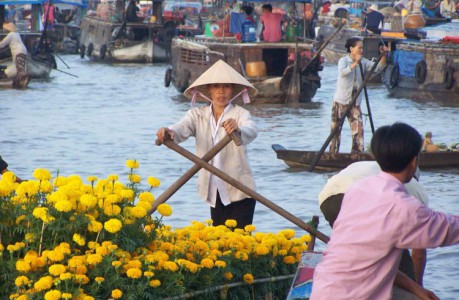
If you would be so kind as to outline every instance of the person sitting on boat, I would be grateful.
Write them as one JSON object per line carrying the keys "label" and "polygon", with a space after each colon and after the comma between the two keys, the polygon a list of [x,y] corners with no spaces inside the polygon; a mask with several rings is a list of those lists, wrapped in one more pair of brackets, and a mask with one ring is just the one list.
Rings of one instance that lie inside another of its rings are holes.
{"label": "person sitting on boat", "polygon": [[[345,47],[349,55],[341,58],[338,63],[338,72],[337,85],[333,100],[331,131],[335,131],[335,127],[339,126],[339,121],[346,116],[351,127],[352,141],[352,148],[351,153],[359,153],[364,151],[364,141],[362,115],[360,106],[362,98],[361,93],[355,100],[348,114],[344,115],[363,80],[362,75],[359,69],[359,64],[361,64],[364,73],[370,71],[374,63],[363,57],[363,41],[356,37],[347,40]],[[341,128],[340,128],[333,137],[330,143],[330,152],[333,154],[339,152],[341,133]],[[386,56],[383,55],[375,71],[376,72],[381,71],[386,64]],[[380,51],[388,52],[389,48],[385,46],[381,46]]]}
{"label": "person sitting on boat", "polygon": [[[157,132],[157,136],[160,141],[164,141],[167,132],[176,144],[187,140],[190,136],[194,136],[196,141],[196,154],[201,157],[219,142],[225,135],[239,132],[242,140],[242,146],[237,146],[231,142],[211,161],[212,165],[220,169],[230,176],[239,180],[251,189],[255,189],[255,184],[250,166],[248,162],[247,145],[257,137],[258,130],[249,111],[233,103],[240,95],[245,103],[250,102],[249,96],[256,96],[257,90],[246,79],[230,66],[221,60],[219,60],[197,79],[184,93],[186,97],[191,98],[192,104],[198,99],[211,102],[208,106],[190,109],[182,120],[172,126],[160,128]],[[227,219],[236,220],[238,228],[244,228],[247,224],[252,224],[255,206],[255,200],[249,197],[244,193],[205,170],[201,170],[198,179],[198,190],[201,197],[210,207],[210,211],[214,226],[223,225]]]}
{"label": "person sitting on boat", "polygon": [[261,22],[263,27],[262,32],[262,39],[267,42],[277,42],[281,41],[282,37],[282,26],[283,18],[282,14],[278,13],[272,13],[272,4],[264,4],[262,7],[262,11]]}
{"label": "person sitting on boat", "polygon": [[12,59],[13,64],[9,66],[5,69],[4,73],[0,72],[0,78],[14,78],[13,82],[13,86],[21,87],[24,83],[28,81],[27,66],[27,50],[14,24],[10,22],[3,22],[3,29],[9,31],[5,38],[0,42],[0,49],[4,48],[9,46],[11,51]]}
{"label": "person sitting on boat", "polygon": [[422,10],[423,14],[430,18],[432,18],[441,17],[440,12],[440,4],[439,0],[426,0],[423,5]]}
{"label": "person sitting on boat", "polygon": [[440,151],[440,147],[432,142],[432,133],[430,132],[426,132],[425,137],[423,141],[422,147],[422,151],[429,152],[435,152]]}
{"label": "person sitting on boat", "polygon": [[[423,139],[416,129],[405,123],[396,123],[391,125],[380,127],[375,133],[371,142],[372,153],[382,170],[378,175],[368,177],[351,186],[345,193],[339,214],[333,226],[333,232],[322,259],[315,268],[311,299],[391,299],[394,281],[398,274],[398,267],[403,249],[417,249],[441,247],[459,243],[459,216],[446,214],[432,210],[408,193],[404,185],[412,179],[416,171]],[[422,288],[416,288],[415,295],[422,299],[439,299],[433,293]]]}
{"label": "person sitting on boat", "polygon": [[457,16],[456,11],[456,4],[454,0],[442,0],[440,4],[440,13],[442,17],[451,19],[456,17]]}
{"label": "person sitting on boat", "polygon": [[[341,208],[343,198],[346,192],[352,185],[361,180],[368,177],[378,175],[381,171],[381,169],[376,161],[360,161],[350,165],[335,175],[328,179],[327,183],[318,195],[320,209],[332,228]],[[427,259],[427,253],[425,249],[412,249],[412,257],[408,249],[404,249],[402,255],[400,263],[399,270],[405,274],[419,285],[423,286],[423,276]],[[418,183],[420,171],[418,167],[413,178],[410,182],[405,183],[405,187],[409,194],[413,195],[424,205],[428,206],[428,197],[424,188]],[[395,284],[398,284],[397,279]]]}
{"label": "person sitting on boat", "polygon": [[367,12],[365,13],[365,17],[362,24],[363,30],[367,30],[371,32],[376,34],[380,34],[381,33],[381,29],[379,28],[382,28],[384,23],[384,15],[378,11],[378,6],[377,4],[373,4],[368,7],[367,8]]}

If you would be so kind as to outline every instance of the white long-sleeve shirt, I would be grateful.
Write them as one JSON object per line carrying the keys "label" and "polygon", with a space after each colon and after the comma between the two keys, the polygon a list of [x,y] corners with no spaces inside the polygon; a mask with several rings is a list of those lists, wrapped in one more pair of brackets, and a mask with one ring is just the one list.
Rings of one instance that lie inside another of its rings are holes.
{"label": "white long-sleeve shirt", "polygon": [[27,55],[27,50],[20,36],[17,32],[9,32],[7,36],[0,42],[0,49],[9,46],[11,50],[13,61],[15,61],[16,56],[21,53]]}

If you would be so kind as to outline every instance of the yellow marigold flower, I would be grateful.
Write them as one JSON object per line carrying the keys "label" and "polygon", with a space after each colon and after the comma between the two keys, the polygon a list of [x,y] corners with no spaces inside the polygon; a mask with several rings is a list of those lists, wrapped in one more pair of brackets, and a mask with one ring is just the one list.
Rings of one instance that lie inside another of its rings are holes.
{"label": "yellow marigold flower", "polygon": [[20,260],[16,262],[16,270],[20,272],[25,273],[29,272],[31,269],[31,268],[30,264],[24,261]]}
{"label": "yellow marigold flower", "polygon": [[287,254],[287,250],[283,249],[281,249],[278,251],[278,255],[281,256],[286,256]]}
{"label": "yellow marigold flower", "polygon": [[80,274],[76,274],[74,278],[75,282],[81,284],[86,284],[90,282],[90,280],[86,275]]}
{"label": "yellow marigold flower", "polygon": [[206,268],[210,269],[214,267],[214,262],[213,260],[208,258],[205,258],[201,260],[201,265]]}
{"label": "yellow marigold flower", "polygon": [[119,261],[114,261],[111,263],[113,267],[118,268],[121,266],[121,262]]}
{"label": "yellow marigold flower", "polygon": [[288,229],[284,230],[281,230],[280,233],[284,235],[287,239],[290,239],[294,237],[295,235],[295,231],[292,229]]}
{"label": "yellow marigold flower", "polygon": [[59,176],[54,179],[53,184],[54,186],[59,188],[66,185],[68,183],[68,179],[66,177],[62,176]]}
{"label": "yellow marigold flower", "polygon": [[20,295],[18,294],[11,294],[9,297],[9,299],[15,299]]}
{"label": "yellow marigold flower", "polygon": [[8,183],[12,183],[16,182],[16,177],[14,173],[10,171],[3,173],[2,176],[2,181],[4,181]]}
{"label": "yellow marigold flower", "polygon": [[133,190],[129,189],[124,189],[119,192],[120,197],[124,199],[133,200],[135,195]]}
{"label": "yellow marigold flower", "polygon": [[24,285],[28,285],[31,281],[27,278],[29,277],[24,276],[20,276],[15,279],[15,285],[18,287],[20,287]]}
{"label": "yellow marigold flower", "polygon": [[269,251],[268,247],[267,247],[263,245],[256,245],[254,249],[254,253],[258,255],[266,255],[270,252]]}
{"label": "yellow marigold flower", "polygon": [[152,176],[148,177],[147,181],[150,186],[156,188],[160,186],[160,180]]}
{"label": "yellow marigold flower", "polygon": [[150,287],[151,287],[155,288],[160,286],[161,285],[161,281],[159,280],[154,279],[149,282]]}
{"label": "yellow marigold flower", "polygon": [[83,300],[95,300],[94,297],[86,295],[83,297]]}
{"label": "yellow marigold flower", "polygon": [[71,279],[73,275],[72,274],[67,272],[68,273],[64,273],[60,274],[60,277],[59,275],[60,280],[67,280]]}
{"label": "yellow marigold flower", "polygon": [[53,187],[51,183],[47,180],[45,181],[41,181],[40,185],[39,186],[39,191],[43,193],[50,193],[53,189]]}
{"label": "yellow marigold flower", "polygon": [[219,268],[225,268],[226,266],[226,262],[221,260],[217,260],[216,262],[215,260],[215,266]]}
{"label": "yellow marigold flower", "polygon": [[108,216],[116,216],[120,214],[121,213],[121,209],[120,206],[112,204],[107,204],[109,205],[104,206],[104,214]]}
{"label": "yellow marigold flower", "polygon": [[118,175],[116,174],[113,174],[109,175],[107,179],[112,182],[114,181],[118,181]]}
{"label": "yellow marigold flower", "polygon": [[98,177],[97,179],[97,176],[88,176],[87,179],[87,181],[91,183],[97,181]]}
{"label": "yellow marigold flower", "polygon": [[35,169],[33,173],[33,177],[37,179],[38,180],[50,180],[52,176],[51,175],[50,171],[46,170],[48,169],[43,169],[37,168],[39,169]]}
{"label": "yellow marigold flower", "polygon": [[97,277],[96,276],[95,281],[100,284],[101,283],[105,281],[105,278],[103,277]]}
{"label": "yellow marigold flower", "polygon": [[300,237],[300,241],[303,243],[309,243],[311,240],[311,236],[309,234],[305,234],[307,235],[304,235]]}
{"label": "yellow marigold flower", "polygon": [[122,226],[122,222],[120,220],[116,219],[111,219],[104,223],[104,229],[111,233],[115,233],[121,230]]}
{"label": "yellow marigold flower", "polygon": [[4,250],[4,246],[0,243],[0,252],[2,252]]}
{"label": "yellow marigold flower", "polygon": [[97,205],[98,199],[94,196],[89,194],[85,194],[80,197],[80,202],[88,208],[90,208],[89,209],[94,207]]}
{"label": "yellow marigold flower", "polygon": [[121,200],[122,200],[118,194],[111,194],[107,195],[105,202],[105,206],[112,204],[115,204],[121,202]]}
{"label": "yellow marigold flower", "polygon": [[130,212],[133,217],[138,218],[142,218],[146,216],[147,212],[148,211],[144,208],[139,206],[136,206],[132,208]]}
{"label": "yellow marigold flower", "polygon": [[229,281],[233,278],[233,276],[231,272],[225,272],[224,275],[225,279]]}
{"label": "yellow marigold flower", "polygon": [[170,205],[163,203],[164,204],[160,204],[157,209],[158,213],[159,213],[163,216],[170,216],[172,213],[172,207],[171,209]]}
{"label": "yellow marigold flower", "polygon": [[256,227],[253,225],[246,225],[244,228],[245,231],[247,232],[251,232],[255,231]]}
{"label": "yellow marigold flower", "polygon": [[243,281],[248,284],[252,284],[254,280],[253,275],[251,274],[244,274],[243,277]]}
{"label": "yellow marigold flower", "polygon": [[295,257],[288,255],[290,256],[286,256],[283,258],[283,262],[286,264],[294,264],[296,261]]}
{"label": "yellow marigold flower", "polygon": [[101,230],[102,230],[103,226],[102,223],[101,223],[97,221],[91,221],[88,225],[88,231],[97,233],[98,232]]}
{"label": "yellow marigold flower", "polygon": [[95,265],[99,264],[102,260],[103,259],[101,255],[96,253],[97,254],[91,254],[87,256],[87,263],[90,265]]}
{"label": "yellow marigold flower", "polygon": [[54,276],[59,276],[61,274],[66,272],[67,270],[67,269],[64,265],[60,264],[54,264],[56,265],[51,265],[49,268],[49,273]]}
{"label": "yellow marigold flower", "polygon": [[213,224],[213,220],[209,219],[205,220],[205,223],[209,226],[211,226]]}
{"label": "yellow marigold flower", "polygon": [[150,278],[154,276],[154,273],[150,271],[145,271],[143,275],[144,275],[144,277]]}
{"label": "yellow marigold flower", "polygon": [[139,162],[136,160],[127,160],[126,162],[126,166],[131,169],[137,169],[139,166]]}
{"label": "yellow marigold flower", "polygon": [[143,208],[145,211],[146,212],[151,209],[152,205],[151,202],[143,201],[139,201],[136,206],[137,207]]}
{"label": "yellow marigold flower", "polygon": [[40,219],[44,216],[46,216],[48,212],[48,208],[42,207],[36,207],[33,211],[33,213],[32,213],[35,218]]}
{"label": "yellow marigold flower", "polygon": [[235,228],[237,225],[237,221],[232,219],[229,219],[225,221],[225,226],[229,228]]}
{"label": "yellow marigold flower", "polygon": [[166,270],[171,270],[169,271],[175,272],[179,269],[178,265],[175,262],[167,261],[162,264],[162,268]]}
{"label": "yellow marigold flower", "polygon": [[72,297],[73,297],[71,293],[63,293],[62,295],[62,299],[72,299]]}
{"label": "yellow marigold flower", "polygon": [[127,270],[126,275],[130,278],[137,279],[141,277],[142,275],[142,271],[139,269],[135,268],[131,268]]}
{"label": "yellow marigold flower", "polygon": [[51,288],[53,284],[53,278],[50,276],[46,276],[41,278],[36,282],[34,284],[34,288],[38,291],[42,291],[47,290]]}
{"label": "yellow marigold flower", "polygon": [[33,242],[35,239],[35,235],[32,233],[26,233],[25,238],[27,242]]}
{"label": "yellow marigold flower", "polygon": [[128,177],[129,181],[133,183],[138,183],[142,180],[141,179],[140,175],[136,174],[129,174]]}
{"label": "yellow marigold flower", "polygon": [[62,295],[60,291],[58,290],[51,290],[46,293],[44,298],[46,299],[44,300],[57,300],[61,299]]}
{"label": "yellow marigold flower", "polygon": [[18,296],[20,297],[15,298],[15,300],[29,300],[29,299],[28,295],[24,295],[26,294],[22,295]]}
{"label": "yellow marigold flower", "polygon": [[121,290],[117,289],[114,290],[113,289],[111,294],[112,298],[117,299],[121,298],[123,294]]}
{"label": "yellow marigold flower", "polygon": [[17,217],[15,221],[15,222],[18,226],[25,218],[26,220],[26,215],[21,215]]}
{"label": "yellow marigold flower", "polygon": [[152,203],[155,199],[154,195],[148,192],[143,192],[141,193],[140,193],[138,197],[139,197],[139,201],[145,201],[151,203]]}
{"label": "yellow marigold flower", "polygon": [[85,238],[82,236],[78,234],[74,234],[73,237],[73,241],[79,245],[80,246],[84,246],[86,242],[85,243]]}
{"label": "yellow marigold flower", "polygon": [[64,200],[59,200],[61,201],[57,201],[55,205],[54,203],[54,206],[58,211],[63,212],[68,212],[72,210],[72,203],[70,201]]}

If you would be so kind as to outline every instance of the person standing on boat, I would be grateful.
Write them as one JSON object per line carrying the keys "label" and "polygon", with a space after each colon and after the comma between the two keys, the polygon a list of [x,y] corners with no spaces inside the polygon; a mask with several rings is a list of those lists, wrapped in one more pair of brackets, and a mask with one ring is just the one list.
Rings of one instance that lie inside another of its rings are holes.
{"label": "person standing on boat", "polygon": [[0,78],[14,78],[13,85],[18,86],[23,82],[28,80],[27,69],[27,50],[14,24],[6,21],[3,25],[3,29],[9,31],[5,38],[0,42],[0,49],[4,48],[9,46],[11,52],[13,64],[7,67],[3,74],[0,71]]}
{"label": "person standing on boat", "polygon": [[432,18],[441,17],[440,12],[440,4],[439,0],[426,0],[423,4],[422,11],[426,17]]}
{"label": "person standing on boat", "polygon": [[[377,175],[382,171],[377,162],[373,161],[360,161],[350,165],[335,175],[328,179],[327,183],[318,195],[320,209],[332,228],[341,208],[343,198],[346,192],[352,185],[361,180],[368,177]],[[400,263],[399,270],[405,274],[419,285],[423,286],[423,276],[427,259],[427,254],[426,249],[412,249],[412,254],[406,249],[404,249]],[[413,195],[424,205],[428,206],[428,197],[424,188],[418,183],[420,171],[418,167],[413,178],[410,182],[405,183],[405,187],[409,194]]]}
{"label": "person standing on boat", "polygon": [[[194,135],[196,142],[196,153],[200,158],[213,147],[226,135],[236,131],[240,133],[243,145],[237,146],[231,142],[219,153],[213,159],[210,163],[230,176],[242,182],[251,189],[255,189],[255,184],[250,166],[248,162],[247,145],[257,137],[258,130],[249,111],[231,102],[241,96],[245,104],[250,102],[249,96],[255,96],[258,92],[248,81],[230,66],[221,60],[219,60],[196,80],[183,94],[191,100],[193,105],[197,99],[210,101],[211,105],[190,109],[179,122],[167,128],[160,128],[157,132],[157,138],[163,142],[167,132],[176,143],[182,142]],[[210,207],[210,211],[214,226],[223,225],[227,219],[237,220],[237,227],[241,228],[252,223],[256,201],[206,170],[202,169],[199,174],[198,183],[198,191],[200,196]]]}
{"label": "person standing on boat", "polygon": [[366,8],[368,9],[367,10],[362,25],[364,31],[368,30],[369,31],[376,34],[381,34],[381,29],[379,28],[382,28],[384,23],[384,15],[378,11],[378,6],[377,4],[373,4]]}
{"label": "person standing on boat", "polygon": [[447,18],[454,18],[457,16],[456,11],[456,5],[454,0],[442,0],[440,4],[440,13],[442,17]]}
{"label": "person standing on boat", "polygon": [[[371,148],[375,158],[382,171],[378,175],[368,177],[351,186],[344,196],[340,212],[333,226],[333,232],[322,259],[315,269],[311,300],[324,299],[391,299],[393,283],[398,271],[398,266],[403,249],[412,248],[431,248],[459,244],[459,216],[446,214],[435,211],[424,205],[415,197],[409,194],[404,185],[412,179],[416,171],[422,144],[422,138],[418,131],[406,123],[395,123],[376,130],[371,142]],[[422,299],[438,299],[434,294],[415,294]]]}
{"label": "person standing on boat", "polygon": [[[359,95],[347,115],[343,115],[351,104],[352,100],[363,80],[361,73],[359,69],[361,63],[364,73],[370,71],[374,63],[363,57],[363,41],[356,37],[347,40],[345,47],[348,54],[340,59],[338,63],[338,72],[337,85],[333,100],[331,130],[334,131],[336,126],[339,126],[339,122],[343,117],[347,117],[349,123],[351,128],[352,140],[352,148],[351,153],[359,153],[364,151],[364,143],[362,115],[360,106],[362,99],[362,94]],[[333,137],[330,143],[330,153],[335,154],[339,152],[341,133],[341,128],[340,128]],[[374,73],[376,73],[382,70],[386,64],[386,56],[384,55],[381,59]],[[390,50],[385,46],[381,46],[380,51],[388,52]]]}
{"label": "person standing on boat", "polygon": [[262,31],[262,35],[263,41],[268,42],[277,42],[281,41],[282,37],[282,26],[283,16],[279,13],[272,13],[272,4],[264,4],[262,7],[262,11],[261,22],[263,27]]}

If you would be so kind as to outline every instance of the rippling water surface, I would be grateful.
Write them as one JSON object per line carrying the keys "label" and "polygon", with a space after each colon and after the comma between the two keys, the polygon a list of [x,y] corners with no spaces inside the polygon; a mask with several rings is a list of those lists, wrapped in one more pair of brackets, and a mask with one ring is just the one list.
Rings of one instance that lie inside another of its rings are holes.
{"label": "rippling water surface", "polygon": [[[58,61],[61,70],[75,74],[79,79],[54,71],[50,82],[31,82],[28,91],[0,90],[0,153],[21,178],[30,178],[34,169],[41,167],[64,175],[79,174],[84,179],[89,175],[104,177],[110,174],[119,174],[122,181],[127,183],[125,161],[136,158],[140,163],[139,173],[142,177],[153,176],[160,178],[162,184],[155,192],[156,197],[192,166],[191,162],[165,147],[154,146],[155,132],[159,127],[169,125],[181,118],[190,106],[172,87],[164,88],[163,81],[166,65],[108,65],[92,63],[77,56],[63,56],[70,69]],[[321,215],[316,197],[330,174],[311,173],[290,169],[276,157],[270,146],[276,142],[290,149],[319,150],[329,133],[331,104],[336,78],[336,65],[327,65],[322,75],[322,86],[312,104],[288,107],[282,105],[246,106],[252,113],[259,127],[259,136],[249,147],[249,155],[259,193],[305,221],[310,220],[313,215]],[[422,133],[432,130],[434,142],[450,144],[459,141],[457,118],[459,108],[446,104],[422,103],[388,97],[386,89],[381,86],[369,87],[372,113],[376,127],[403,120],[416,127]],[[429,250],[424,286],[435,291],[441,299],[459,299],[457,283],[459,276],[459,246]],[[431,207],[451,214],[459,211],[459,170],[444,170],[440,172],[422,172],[421,180],[429,194]],[[209,209],[197,196],[195,177],[169,200],[175,213],[167,222],[176,227],[187,225],[192,220],[203,221],[210,218]],[[258,203],[254,219],[258,231],[274,231],[297,227]],[[347,123],[342,132],[342,151],[350,151],[350,132]],[[322,217],[319,230],[330,235],[329,226]],[[365,123],[366,145],[372,137],[368,119]],[[186,149],[194,150],[194,141],[190,140],[183,144]],[[322,250],[325,246],[319,242],[317,247]]]}

